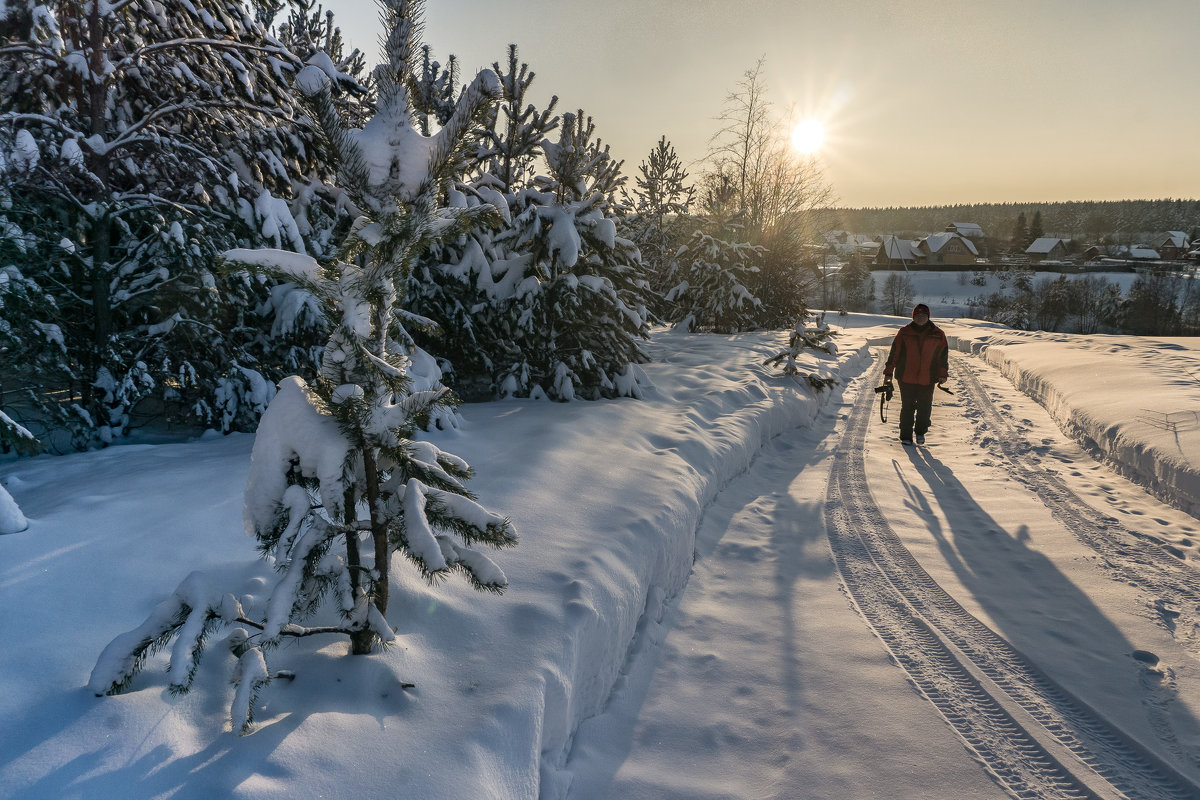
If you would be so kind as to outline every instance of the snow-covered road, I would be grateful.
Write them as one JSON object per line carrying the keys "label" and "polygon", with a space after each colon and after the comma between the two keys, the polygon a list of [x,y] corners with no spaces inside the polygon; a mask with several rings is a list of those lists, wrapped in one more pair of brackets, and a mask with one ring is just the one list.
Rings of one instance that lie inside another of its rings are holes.
{"label": "snow-covered road", "polygon": [[644,621],[622,683],[603,712],[581,725],[571,754],[572,798],[945,797],[1113,797],[1179,798],[1200,796],[1197,710],[1180,697],[1197,698],[1196,613],[1200,608],[1196,570],[1144,523],[1177,533],[1195,529],[1195,519],[1159,503],[1095,462],[1059,432],[1046,413],[979,358],[954,357],[955,397],[940,396],[929,448],[903,448],[876,414],[877,361],[825,413],[840,413],[838,423],[781,435],[707,509],[697,537],[695,570],[681,596],[667,600],[661,619]]}

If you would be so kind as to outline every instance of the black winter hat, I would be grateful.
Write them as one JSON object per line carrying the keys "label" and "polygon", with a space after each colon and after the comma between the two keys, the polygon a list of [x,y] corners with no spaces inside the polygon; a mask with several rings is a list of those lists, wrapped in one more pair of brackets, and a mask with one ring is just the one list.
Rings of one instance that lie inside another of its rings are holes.
{"label": "black winter hat", "polygon": [[916,305],[913,310],[913,316],[915,319],[916,314],[920,312],[924,313],[928,316],[930,316],[930,311],[927,305],[922,303]]}

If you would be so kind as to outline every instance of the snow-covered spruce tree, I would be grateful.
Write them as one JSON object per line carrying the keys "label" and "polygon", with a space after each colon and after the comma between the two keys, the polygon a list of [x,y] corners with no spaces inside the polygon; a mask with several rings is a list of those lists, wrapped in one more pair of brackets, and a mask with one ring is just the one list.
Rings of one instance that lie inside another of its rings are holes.
{"label": "snow-covered spruce tree", "polygon": [[547,397],[561,401],[621,396],[641,397],[637,365],[647,360],[639,342],[648,334],[647,286],[636,245],[617,236],[615,192],[624,180],[607,147],[592,138],[595,124],[581,112],[564,116],[558,142],[542,141],[549,175],[536,177],[530,186],[518,191],[512,227],[496,238],[511,265],[521,271],[506,276],[516,287],[512,298],[505,304],[502,336],[508,345],[505,363],[497,363],[500,393],[505,396]]}
{"label": "snow-covered spruce tree", "polygon": [[652,292],[651,296],[655,313],[665,318],[665,309],[662,299],[675,284],[670,281],[672,257],[695,229],[695,221],[688,216],[696,193],[695,187],[686,183],[688,175],[672,144],[663,136],[639,167],[636,183],[634,213],[626,222],[631,238],[639,247]]}
{"label": "snow-covered spruce tree", "polygon": [[822,312],[814,321],[815,325],[808,327],[806,319],[800,321],[790,333],[788,348],[764,361],[765,365],[782,364],[784,374],[788,376],[800,376],[817,391],[836,385],[838,381],[831,367],[819,353],[831,358],[837,354],[837,344],[831,340],[837,334],[828,327]]}
{"label": "snow-covered spruce tree", "polygon": [[[0,397],[0,408],[13,420],[10,425],[0,418],[0,452],[33,453],[48,444],[53,450],[72,449],[88,441],[88,416],[76,406],[57,400],[62,388],[61,377],[72,374],[63,336],[61,312],[54,299],[37,282],[23,275],[17,263],[27,264],[39,259],[52,261],[55,254],[43,251],[50,246],[46,236],[27,233],[0,214],[0,373],[3,377],[3,393]],[[33,428],[47,440],[43,443],[29,428]],[[11,203],[0,200],[0,205],[11,211]]]}
{"label": "snow-covered spruce tree", "polygon": [[[368,120],[374,111],[373,95],[370,89],[371,82],[365,56],[360,50],[347,48],[340,29],[334,22],[334,14],[312,0],[289,0],[287,18],[279,23],[276,37],[281,45],[303,63],[318,66],[329,76],[332,96],[340,117],[349,125],[360,127]],[[261,20],[269,14],[273,22],[275,14],[285,5],[281,3],[273,9],[264,7],[258,16]]]}
{"label": "snow-covered spruce tree", "polygon": [[10,155],[0,167],[13,204],[9,219],[28,231],[45,230],[46,243],[33,249],[49,257],[18,262],[22,274],[41,285],[59,306],[68,369],[54,377],[87,415],[97,440],[105,443],[128,428],[132,406],[151,393],[184,410],[214,391],[220,377],[259,364],[243,335],[261,343],[238,318],[253,315],[268,287],[226,282],[209,270],[213,254],[231,246],[275,240],[283,247],[304,248],[304,241],[285,201],[271,192],[285,190],[317,153],[299,122],[287,81],[302,64],[265,35],[238,0],[140,0],[51,4],[16,0],[5,5],[0,23],[0,150]]}
{"label": "snow-covered spruce tree", "polygon": [[409,285],[410,309],[437,322],[440,330],[430,336],[414,330],[414,336],[421,346],[437,354],[440,365],[457,394],[465,400],[486,400],[498,394],[497,364],[513,363],[516,349],[508,337],[505,309],[513,297],[527,258],[518,253],[511,259],[506,247],[496,241],[509,239],[502,230],[510,226],[517,211],[517,191],[529,184],[544,138],[558,126],[558,117],[552,114],[557,98],[552,98],[547,109],[539,111],[524,98],[535,76],[518,58],[516,46],[510,44],[507,65],[493,64],[502,89],[501,103],[491,109],[477,132],[478,142],[470,167],[472,173],[451,192],[451,203],[465,208],[490,203],[502,212],[502,229],[477,229],[470,234],[432,248],[415,266]]}
{"label": "snow-covered spruce tree", "polygon": [[691,239],[676,252],[672,259],[672,277],[679,281],[666,292],[665,300],[672,305],[669,318],[678,326],[690,331],[732,333],[758,329],[762,302],[747,287],[758,268],[753,261],[762,254],[762,248],[750,244],[717,237],[699,230],[694,232]]}
{"label": "snow-covered spruce tree", "polygon": [[[499,593],[507,584],[502,570],[471,545],[511,546],[517,541],[511,522],[475,504],[463,483],[471,471],[465,462],[413,437],[418,421],[441,401],[444,391],[415,391],[407,373],[410,353],[400,301],[414,257],[442,237],[455,236],[479,223],[485,212],[439,207],[437,200],[476,117],[499,91],[494,74],[483,71],[462,95],[454,114],[436,135],[425,138],[415,126],[405,75],[414,52],[419,2],[385,0],[384,16],[392,24],[384,62],[373,73],[379,90],[378,111],[362,130],[346,129],[338,118],[324,73],[312,66],[299,73],[298,86],[311,100],[339,158],[341,180],[361,212],[336,261],[323,265],[306,255],[274,250],[237,250],[227,253],[229,264],[291,280],[319,299],[332,325],[319,377],[307,385],[296,376],[284,380],[258,428],[246,492],[245,521],[279,575],[264,605],[253,608],[210,587],[202,576],[193,574],[136,629],[115,639],[100,657],[88,685],[99,694],[125,690],[149,652],[174,640],[170,669],[172,689],[185,692],[194,676],[206,637],[219,625],[237,625],[230,640],[238,655],[232,716],[234,731],[248,733],[255,694],[271,679],[265,655],[285,638],[327,633],[349,635],[352,653],[366,653],[395,637],[386,619],[393,554],[402,553],[431,581],[458,570],[478,589]],[[336,612],[332,624],[303,625],[328,599]]]}
{"label": "snow-covered spruce tree", "polygon": [[735,195],[734,182],[726,176],[709,175],[702,203],[704,214],[699,220],[700,228],[675,252],[667,263],[666,320],[687,330],[728,333],[762,328],[762,302],[750,288],[765,252],[764,248],[744,241],[742,215],[732,204]]}

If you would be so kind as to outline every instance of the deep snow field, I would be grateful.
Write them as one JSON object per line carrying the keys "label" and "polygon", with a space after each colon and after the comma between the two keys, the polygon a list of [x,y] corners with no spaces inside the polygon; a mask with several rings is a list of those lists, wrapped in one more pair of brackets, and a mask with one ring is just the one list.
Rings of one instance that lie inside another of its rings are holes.
{"label": "deep snow field", "polygon": [[253,436],[238,435],[5,462],[0,479],[30,522],[27,530],[0,539],[0,797],[10,798],[709,798],[897,798],[1200,796],[1200,602],[1196,598],[1200,495],[1200,348],[1196,340],[1022,333],[970,320],[946,320],[931,305],[953,344],[951,396],[938,394],[928,448],[905,449],[895,439],[898,397],[883,424],[873,387],[898,317],[836,316],[839,353],[824,362],[844,383],[819,395],[761,363],[786,343],[785,332],[722,336],[655,332],[646,399],[562,404],[516,400],[465,406],[463,428],[430,438],[476,468],[471,486],[485,506],[511,516],[522,543],[495,556],[511,582],[503,597],[477,594],[458,579],[430,588],[405,566],[397,570],[389,615],[399,642],[386,652],[351,658],[343,641],[308,640],[273,653],[272,668],[295,672],[262,691],[254,733],[239,739],[229,730],[230,660],[217,633],[188,696],[167,693],[166,652],[150,660],[125,695],[97,698],[85,688],[98,654],[113,637],[134,627],[194,569],[240,596],[262,590],[266,567],[242,528],[242,497]]}
{"label": "deep snow field", "polygon": [[[1011,283],[1005,280],[1005,273],[993,271],[986,274],[984,286],[977,286],[970,282],[974,274],[970,271],[915,270],[906,271],[900,270],[878,270],[871,273],[874,279],[877,299],[882,297],[882,290],[889,275],[893,274],[908,275],[914,290],[914,302],[922,302],[928,305],[935,319],[950,319],[969,315],[969,303],[973,298],[984,297],[992,293],[1010,291]],[[1052,280],[1062,276],[1073,279],[1091,276],[1119,286],[1122,294],[1126,294],[1138,276],[1131,272],[1059,273],[1035,270],[1030,277],[1033,284],[1044,279]]]}

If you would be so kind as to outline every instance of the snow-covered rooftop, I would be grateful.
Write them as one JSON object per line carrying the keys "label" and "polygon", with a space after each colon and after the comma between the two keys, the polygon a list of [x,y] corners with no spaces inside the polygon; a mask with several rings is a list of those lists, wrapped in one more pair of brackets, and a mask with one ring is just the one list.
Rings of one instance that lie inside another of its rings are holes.
{"label": "snow-covered rooftop", "polygon": [[1064,243],[1061,238],[1053,237],[1041,237],[1036,239],[1026,248],[1025,252],[1031,254],[1045,254],[1050,252],[1061,243]]}
{"label": "snow-covered rooftop", "polygon": [[950,232],[942,232],[929,235],[923,240],[931,253],[937,253],[948,244],[952,241],[959,241],[963,243],[973,255],[978,255],[978,251],[973,243],[968,239],[958,233]]}
{"label": "snow-covered rooftop", "polygon": [[886,257],[890,259],[913,260],[917,260],[919,255],[914,252],[915,242],[908,240],[889,234],[883,236],[882,246]]}

